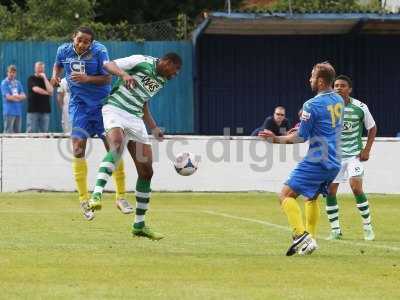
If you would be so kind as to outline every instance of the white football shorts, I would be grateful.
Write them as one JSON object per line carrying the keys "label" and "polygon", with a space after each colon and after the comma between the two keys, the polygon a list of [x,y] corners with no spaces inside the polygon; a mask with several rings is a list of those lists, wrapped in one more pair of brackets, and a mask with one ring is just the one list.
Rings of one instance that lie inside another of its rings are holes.
{"label": "white football shorts", "polygon": [[112,105],[105,105],[102,109],[103,119],[104,125],[106,132],[113,128],[119,128],[123,129],[126,137],[127,141],[132,140],[144,144],[151,144],[149,139],[145,125],[142,119],[135,116],[119,108]]}
{"label": "white football shorts", "polygon": [[362,177],[364,174],[364,167],[362,162],[360,162],[359,158],[355,156],[351,157],[342,159],[341,168],[337,176],[333,182],[334,183],[342,183],[346,182],[352,177]]}

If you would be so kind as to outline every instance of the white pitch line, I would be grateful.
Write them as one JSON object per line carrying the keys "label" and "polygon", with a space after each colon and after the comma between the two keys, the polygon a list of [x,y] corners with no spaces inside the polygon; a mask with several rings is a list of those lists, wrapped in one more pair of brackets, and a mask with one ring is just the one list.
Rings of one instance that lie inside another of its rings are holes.
{"label": "white pitch line", "polygon": [[392,246],[383,245],[371,244],[375,242],[372,241],[371,243],[371,241],[363,243],[354,242],[346,240],[334,240],[330,242],[339,243],[343,243],[356,246],[365,247],[365,246],[374,248],[390,250],[396,251],[400,251],[400,248]]}
{"label": "white pitch line", "polygon": [[219,213],[211,211],[206,210],[204,211],[200,211],[207,214],[222,216],[228,218],[234,219],[256,223],[268,226],[269,227],[273,227],[282,230],[291,231],[288,227],[272,223],[260,220],[242,217],[232,215],[223,213]]}
{"label": "white pitch line", "polygon": [[[202,213],[224,217],[248,222],[260,224],[278,229],[288,231],[292,231],[288,227],[276,224],[261,220],[237,216],[224,213],[220,213],[206,210],[203,210]],[[351,241],[341,240],[339,241],[331,241],[331,242],[348,244],[349,245],[365,247],[370,247],[374,248],[391,250],[396,251],[400,251],[400,248],[391,246],[381,245],[371,244],[374,242],[363,243],[353,242]]]}

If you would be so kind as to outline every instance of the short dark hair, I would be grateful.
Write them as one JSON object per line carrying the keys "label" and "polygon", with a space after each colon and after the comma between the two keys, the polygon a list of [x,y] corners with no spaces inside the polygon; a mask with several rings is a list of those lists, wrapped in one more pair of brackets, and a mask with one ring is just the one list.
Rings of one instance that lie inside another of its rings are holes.
{"label": "short dark hair", "polygon": [[162,57],[163,60],[167,60],[171,61],[174,65],[178,66],[182,66],[182,60],[180,56],[177,53],[171,52],[166,54]]}
{"label": "short dark hair", "polygon": [[84,26],[80,26],[82,27],[79,27],[75,30],[73,35],[75,36],[78,32],[84,33],[90,35],[91,37],[92,42],[95,38],[95,36],[93,30],[91,28]]}
{"label": "short dark hair", "polygon": [[343,80],[347,82],[350,88],[352,88],[353,84],[352,85],[352,81],[350,77],[345,75],[340,75],[336,77],[335,81],[338,80]]}
{"label": "short dark hair", "polygon": [[322,78],[325,82],[326,84],[331,86],[334,82],[336,75],[335,69],[333,67],[329,62],[325,61],[325,62],[315,64],[313,68],[317,74],[316,75],[317,78]]}
{"label": "short dark hair", "polygon": [[277,109],[285,110],[286,111],[285,107],[281,105],[279,105],[275,107],[274,111]]}

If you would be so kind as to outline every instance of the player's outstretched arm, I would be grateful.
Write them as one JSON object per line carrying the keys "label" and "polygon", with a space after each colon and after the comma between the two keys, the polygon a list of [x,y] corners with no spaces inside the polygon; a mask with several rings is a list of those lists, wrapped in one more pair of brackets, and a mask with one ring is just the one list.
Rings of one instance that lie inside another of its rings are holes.
{"label": "player's outstretched arm", "polygon": [[50,81],[51,85],[55,86],[53,87],[59,86],[59,85],[61,81],[61,76],[63,69],[62,67],[57,64],[54,64],[53,69],[52,77]]}
{"label": "player's outstretched arm", "polygon": [[146,102],[144,106],[143,113],[143,120],[145,124],[151,131],[153,135],[158,141],[162,141],[164,137],[164,133],[162,131],[157,125],[148,107],[148,103]]}
{"label": "player's outstretched arm", "polygon": [[264,130],[262,131],[257,135],[265,139],[270,142],[274,143],[283,144],[288,144],[303,143],[305,139],[300,138],[298,135],[298,131],[296,131],[284,136],[277,136],[272,132],[269,130]]}
{"label": "player's outstretched arm", "polygon": [[109,73],[119,77],[125,82],[125,86],[130,89],[131,89],[135,86],[135,82],[134,78],[127,73],[123,70],[117,66],[117,65],[114,61],[110,61],[110,62],[104,64],[103,68]]}

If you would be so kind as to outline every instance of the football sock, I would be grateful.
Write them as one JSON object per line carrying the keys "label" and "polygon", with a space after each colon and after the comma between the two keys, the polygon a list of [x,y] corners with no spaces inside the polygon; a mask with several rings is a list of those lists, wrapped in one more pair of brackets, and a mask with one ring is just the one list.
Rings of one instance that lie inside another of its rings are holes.
{"label": "football sock", "polygon": [[73,162],[72,163],[73,174],[74,176],[79,197],[79,201],[82,202],[88,200],[89,198],[87,183],[87,163],[85,158],[74,158]]}
{"label": "football sock", "polygon": [[122,158],[117,165],[117,166],[113,174],[114,183],[116,188],[116,192],[115,197],[116,195],[116,200],[125,198],[125,191],[126,193],[125,184],[125,177],[124,164]]}
{"label": "football sock", "polygon": [[314,200],[305,202],[305,211],[306,227],[306,231],[310,233],[313,238],[315,239],[317,234],[317,225],[320,218],[320,209],[318,199]]}
{"label": "football sock", "polygon": [[365,194],[364,193],[360,195],[356,195],[355,198],[357,203],[357,207],[363,220],[363,226],[364,230],[367,230],[372,229],[371,222],[371,220],[369,208],[369,204]]}
{"label": "football sock", "polygon": [[326,199],[326,211],[331,228],[332,231],[340,231],[339,213],[339,209],[336,196],[330,196],[328,195]]}
{"label": "football sock", "polygon": [[297,202],[294,198],[293,198],[288,197],[283,200],[282,206],[283,212],[287,215],[288,221],[293,230],[294,235],[297,236],[302,234],[305,232],[305,228],[302,220],[302,216],[300,208]]}
{"label": "football sock", "polygon": [[150,187],[151,181],[138,178],[136,186],[136,212],[134,224],[134,228],[143,228],[145,224],[145,216],[146,212],[148,209],[150,197],[151,188]]}
{"label": "football sock", "polygon": [[102,162],[98,171],[96,179],[96,183],[92,196],[94,198],[101,199],[103,192],[105,186],[110,177],[115,169],[115,166],[118,161],[120,157],[119,155],[112,151],[109,151],[104,158]]}

